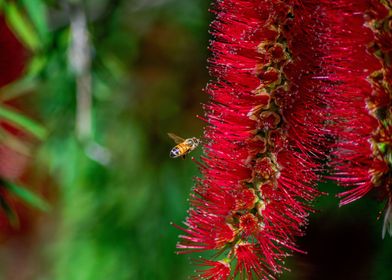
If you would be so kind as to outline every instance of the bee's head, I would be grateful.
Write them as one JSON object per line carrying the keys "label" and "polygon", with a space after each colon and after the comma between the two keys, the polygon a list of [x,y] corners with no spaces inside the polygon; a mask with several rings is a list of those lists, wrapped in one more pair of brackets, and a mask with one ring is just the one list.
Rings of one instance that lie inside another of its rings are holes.
{"label": "bee's head", "polygon": [[200,144],[200,140],[198,138],[194,137],[190,138],[189,138],[185,140],[185,143],[190,146],[191,146],[193,150],[195,148]]}
{"label": "bee's head", "polygon": [[194,137],[192,138],[191,138],[195,146],[198,146],[201,142],[201,140],[195,137]]}

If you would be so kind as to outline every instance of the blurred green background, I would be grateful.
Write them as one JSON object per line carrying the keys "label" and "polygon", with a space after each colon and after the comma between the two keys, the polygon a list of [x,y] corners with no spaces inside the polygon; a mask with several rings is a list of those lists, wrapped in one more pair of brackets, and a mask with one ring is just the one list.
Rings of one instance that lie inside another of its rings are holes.
{"label": "blurred green background", "polygon": [[[170,222],[180,224],[185,218],[188,205],[187,199],[198,171],[196,165],[190,158],[174,160],[167,155],[173,145],[166,132],[174,132],[182,137],[201,136],[204,124],[195,116],[202,113],[202,104],[209,99],[202,91],[209,79],[207,68],[208,26],[212,18],[208,11],[210,0],[69,0],[60,1],[26,0],[10,1],[0,0],[3,29],[9,28],[13,35],[0,31],[0,68],[5,73],[16,72],[8,80],[4,80],[0,92],[0,159],[1,193],[5,199],[0,204],[4,210],[0,220],[0,279],[78,280],[187,279],[194,269],[189,263],[191,256],[175,254],[177,237],[180,233]],[[296,255],[287,261],[292,273],[285,273],[281,279],[392,279],[392,239],[381,240],[381,222],[375,219],[381,207],[374,199],[366,199],[349,206],[338,208],[338,200],[334,196],[340,189],[332,184],[323,184],[321,189],[332,194],[317,201],[317,211],[312,216],[307,236],[299,240],[301,248],[308,251],[307,255]],[[85,52],[74,53],[73,43]],[[192,154],[197,158],[202,154],[199,149]]]}

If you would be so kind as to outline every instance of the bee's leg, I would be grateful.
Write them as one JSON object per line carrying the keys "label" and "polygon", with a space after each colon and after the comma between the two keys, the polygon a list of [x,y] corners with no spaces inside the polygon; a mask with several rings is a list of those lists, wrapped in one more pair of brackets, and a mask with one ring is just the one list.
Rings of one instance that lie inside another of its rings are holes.
{"label": "bee's leg", "polygon": [[185,153],[182,157],[184,160],[186,157]]}

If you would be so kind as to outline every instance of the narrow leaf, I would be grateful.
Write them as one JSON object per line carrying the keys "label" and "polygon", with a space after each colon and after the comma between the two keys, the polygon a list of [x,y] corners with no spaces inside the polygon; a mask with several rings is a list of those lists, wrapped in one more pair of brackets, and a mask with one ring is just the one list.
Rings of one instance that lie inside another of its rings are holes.
{"label": "narrow leaf", "polygon": [[11,28],[14,32],[19,38],[30,50],[35,51],[39,49],[41,44],[37,33],[34,29],[30,22],[26,19],[18,9],[15,3],[10,2],[3,4],[6,18]]}
{"label": "narrow leaf", "polygon": [[17,137],[7,131],[7,130],[0,128],[0,142],[15,151],[21,154],[29,156],[31,155],[31,148],[27,142],[21,140]]}
{"label": "narrow leaf", "polygon": [[42,40],[45,40],[49,32],[48,26],[47,25],[46,10],[43,1],[39,0],[23,0],[21,1],[27,12],[35,28],[38,32]]}
{"label": "narrow leaf", "polygon": [[1,106],[0,107],[0,118],[2,118],[9,121],[30,133],[39,139],[42,140],[46,137],[47,133],[45,128],[39,124],[27,117],[15,111],[10,108],[3,105]]}
{"label": "narrow leaf", "polygon": [[20,225],[18,216],[16,213],[5,199],[4,197],[0,195],[0,206],[3,210],[7,217],[10,223],[13,227],[19,227],[19,225]]}
{"label": "narrow leaf", "polygon": [[[6,101],[14,99],[19,97],[25,94],[29,93],[35,89],[38,83],[38,80],[34,78],[34,73],[30,74],[32,75],[23,75],[25,76],[5,86],[0,88],[0,101]],[[33,61],[35,60],[34,58]]]}
{"label": "narrow leaf", "polygon": [[30,190],[24,187],[20,186],[17,185],[8,181],[3,181],[4,187],[11,193],[22,199],[23,201],[40,210],[44,211],[48,211],[50,208],[50,206],[46,201]]}

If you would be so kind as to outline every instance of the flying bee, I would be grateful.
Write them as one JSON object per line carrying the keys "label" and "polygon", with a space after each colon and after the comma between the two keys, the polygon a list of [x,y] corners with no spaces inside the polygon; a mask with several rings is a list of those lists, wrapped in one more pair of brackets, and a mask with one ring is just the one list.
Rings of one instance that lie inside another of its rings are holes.
{"label": "flying bee", "polygon": [[200,143],[201,141],[197,138],[195,137],[184,139],[172,133],[168,133],[168,136],[174,140],[174,141],[177,145],[171,149],[170,153],[170,157],[173,158],[181,157],[185,159],[185,156],[195,149]]}

